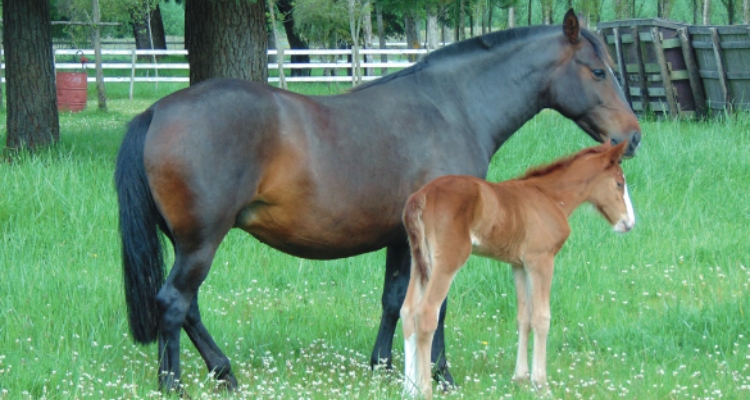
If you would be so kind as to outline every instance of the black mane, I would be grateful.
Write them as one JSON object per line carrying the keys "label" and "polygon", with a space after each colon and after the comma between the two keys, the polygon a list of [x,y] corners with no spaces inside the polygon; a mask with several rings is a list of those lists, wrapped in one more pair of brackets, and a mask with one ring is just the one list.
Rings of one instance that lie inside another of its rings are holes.
{"label": "black mane", "polygon": [[[389,82],[400,77],[411,75],[445,59],[450,59],[462,54],[472,53],[478,51],[485,51],[522,39],[547,31],[551,28],[559,29],[559,25],[536,25],[538,26],[522,27],[493,32],[454,43],[423,56],[418,62],[411,66],[383,77],[357,86],[351,89],[351,93],[357,91]],[[595,54],[605,61],[609,61],[609,55],[598,37],[593,33],[585,29],[581,29],[581,35],[592,44]]]}

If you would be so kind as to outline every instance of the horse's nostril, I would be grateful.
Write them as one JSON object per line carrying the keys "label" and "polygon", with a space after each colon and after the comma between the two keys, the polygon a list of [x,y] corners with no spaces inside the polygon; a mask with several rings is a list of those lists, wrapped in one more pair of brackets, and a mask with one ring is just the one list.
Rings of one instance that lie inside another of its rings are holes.
{"label": "horse's nostril", "polygon": [[631,141],[633,146],[638,146],[640,142],[641,138],[641,136],[640,132],[637,132],[637,131],[633,133]]}

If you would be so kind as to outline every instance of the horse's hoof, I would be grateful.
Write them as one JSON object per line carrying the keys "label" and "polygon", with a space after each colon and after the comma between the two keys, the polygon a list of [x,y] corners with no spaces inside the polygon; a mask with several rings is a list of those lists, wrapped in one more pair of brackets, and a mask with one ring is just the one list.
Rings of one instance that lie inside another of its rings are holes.
{"label": "horse's hoof", "polygon": [[[435,370],[432,376],[433,380],[438,383],[438,385],[442,388],[444,392],[450,389],[456,387],[454,379],[450,373],[447,368],[440,370]],[[444,388],[448,388],[447,390]]]}

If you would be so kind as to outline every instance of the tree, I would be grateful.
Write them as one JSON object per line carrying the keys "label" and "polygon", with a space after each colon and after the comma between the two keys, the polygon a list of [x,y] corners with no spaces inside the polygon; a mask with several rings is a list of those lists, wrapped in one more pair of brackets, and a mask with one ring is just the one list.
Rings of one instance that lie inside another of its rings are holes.
{"label": "tree", "polygon": [[130,4],[129,8],[130,20],[137,49],[166,49],[166,37],[161,12],[158,1],[150,0],[139,0],[135,3],[130,0]]}
{"label": "tree", "polygon": [[[292,0],[276,0],[276,6],[284,16],[283,23],[284,29],[291,49],[309,49],[309,45],[297,32],[295,28],[294,12],[294,5]],[[309,63],[310,59],[309,55],[291,55],[291,63]],[[292,69],[291,72],[292,76],[310,76],[310,69]]]}
{"label": "tree", "polygon": [[215,0],[211,1],[193,0],[185,0],[185,39],[190,67],[190,83],[194,84],[210,78],[232,77],[267,83],[268,72],[267,67],[267,54],[268,38],[265,11],[265,1],[257,0]]}
{"label": "tree", "polygon": [[56,101],[50,18],[50,6],[48,0],[3,0],[3,31],[6,67],[7,87],[7,131],[6,146],[11,149],[26,149],[33,150],[41,146],[49,145],[59,141],[59,119]]}

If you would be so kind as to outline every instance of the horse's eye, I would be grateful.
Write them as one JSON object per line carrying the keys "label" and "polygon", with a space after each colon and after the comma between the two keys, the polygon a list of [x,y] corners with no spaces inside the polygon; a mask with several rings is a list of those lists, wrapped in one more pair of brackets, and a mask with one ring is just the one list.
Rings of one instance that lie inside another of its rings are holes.
{"label": "horse's eye", "polygon": [[606,78],[606,74],[604,70],[602,69],[596,69],[591,71],[597,80],[602,80]]}
{"label": "horse's eye", "polygon": [[624,182],[617,181],[617,187],[620,188],[624,188]]}

